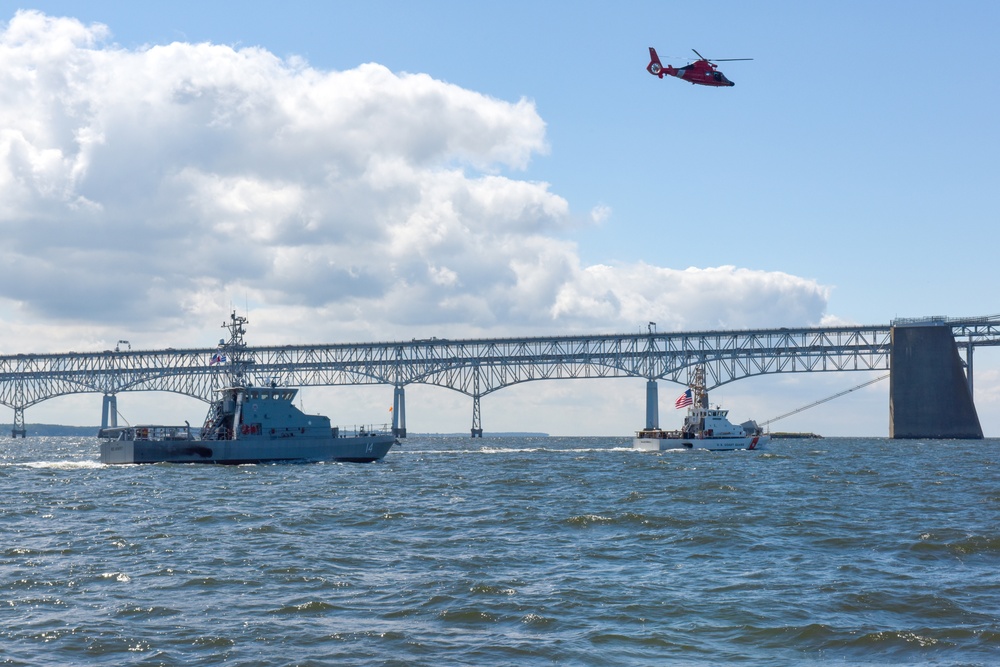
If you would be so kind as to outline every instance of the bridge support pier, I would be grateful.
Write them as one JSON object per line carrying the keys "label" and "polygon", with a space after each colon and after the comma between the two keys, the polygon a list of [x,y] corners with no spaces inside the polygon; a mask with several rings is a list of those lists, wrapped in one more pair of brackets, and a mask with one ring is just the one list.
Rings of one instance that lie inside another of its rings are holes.
{"label": "bridge support pier", "polygon": [[483,433],[481,422],[480,396],[477,394],[473,396],[473,420],[471,432],[471,437],[474,438],[478,437],[482,439]]}
{"label": "bridge support pier", "polygon": [[974,346],[971,341],[967,344],[966,361],[966,376],[970,395],[974,396],[973,360]]}
{"label": "bridge support pier", "polygon": [[658,388],[656,379],[648,379],[646,386],[646,418],[645,429],[659,429],[658,414]]}
{"label": "bridge support pier", "polygon": [[394,396],[392,426],[392,433],[395,437],[406,438],[405,401],[405,393],[403,385],[396,385],[394,389]]}
{"label": "bridge support pier", "polygon": [[480,395],[480,370],[478,364],[474,367],[473,378],[473,421],[471,431],[471,437],[474,438],[478,437],[482,439],[483,431],[481,424]]}
{"label": "bridge support pier", "polygon": [[112,394],[106,394],[103,396],[102,409],[101,428],[117,427],[117,402],[116,395]]}
{"label": "bridge support pier", "polygon": [[892,341],[890,367],[890,438],[901,439],[943,438],[948,439],[983,439],[983,434],[974,403],[971,388],[971,362],[966,376],[951,327],[942,325],[923,326],[894,326],[891,331]]}
{"label": "bridge support pier", "polygon": [[26,437],[26,431],[24,419],[24,409],[21,407],[14,407],[14,416],[11,437],[16,439],[19,435],[22,439]]}

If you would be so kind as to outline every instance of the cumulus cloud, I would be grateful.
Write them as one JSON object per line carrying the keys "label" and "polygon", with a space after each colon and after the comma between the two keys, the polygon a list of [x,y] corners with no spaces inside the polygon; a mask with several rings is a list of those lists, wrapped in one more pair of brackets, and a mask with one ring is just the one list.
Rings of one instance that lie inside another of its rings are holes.
{"label": "cumulus cloud", "polygon": [[[32,336],[19,344],[45,345],[46,326],[72,323],[92,337],[126,328],[168,332],[219,320],[231,301],[252,306],[254,318],[285,342],[406,338],[422,329],[454,335],[626,330],[651,319],[680,328],[818,323],[825,310],[828,288],[795,276],[727,267],[678,270],[647,265],[583,267],[570,235],[581,217],[548,184],[515,177],[548,150],[544,123],[531,100],[503,101],[419,74],[398,74],[372,62],[347,71],[323,71],[297,58],[281,59],[263,49],[177,42],[131,50],[113,44],[108,27],[21,10],[0,31],[0,258],[0,314]],[[588,215],[596,223],[607,222],[611,208],[601,204]],[[63,344],[64,336],[52,334],[48,345]]]}
{"label": "cumulus cloud", "polygon": [[592,221],[596,224],[602,224],[610,218],[612,212],[610,207],[603,205],[598,205],[591,210],[590,216]]}
{"label": "cumulus cloud", "polygon": [[725,329],[801,325],[805,322],[815,323],[816,314],[823,311],[829,297],[829,289],[815,282],[779,272],[764,272],[727,266],[702,269],[694,268],[678,270],[638,263],[627,267],[596,265],[582,270],[576,280],[563,286],[553,307],[553,316],[560,319],[591,319],[596,312],[611,321],[643,322],[654,315],[660,329],[685,331],[702,328]]}

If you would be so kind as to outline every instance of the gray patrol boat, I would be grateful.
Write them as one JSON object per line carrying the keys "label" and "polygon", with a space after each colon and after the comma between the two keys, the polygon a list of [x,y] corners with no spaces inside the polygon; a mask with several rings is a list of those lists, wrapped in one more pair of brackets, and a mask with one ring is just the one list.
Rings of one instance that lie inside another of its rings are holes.
{"label": "gray patrol boat", "polygon": [[177,463],[246,464],[250,463],[331,461],[368,462],[381,460],[398,441],[389,431],[363,427],[348,432],[332,426],[329,417],[305,414],[292,404],[298,390],[273,384],[254,386],[249,380],[249,368],[254,362],[243,340],[247,319],[234,313],[229,323],[222,326],[229,330],[229,342],[223,341],[210,364],[226,364],[225,386],[217,391],[217,397],[211,404],[203,426],[196,435],[190,426],[141,425],[100,429],[100,462],[106,464]]}

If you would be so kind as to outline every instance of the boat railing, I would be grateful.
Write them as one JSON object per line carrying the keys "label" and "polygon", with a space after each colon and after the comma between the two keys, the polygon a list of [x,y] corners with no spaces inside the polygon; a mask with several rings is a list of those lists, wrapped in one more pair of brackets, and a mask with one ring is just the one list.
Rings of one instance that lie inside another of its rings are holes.
{"label": "boat railing", "polygon": [[332,428],[334,437],[359,437],[383,435],[390,435],[392,432],[391,425],[387,424],[378,425],[362,424],[363,425],[340,426],[336,426]]}
{"label": "boat railing", "polygon": [[99,438],[110,440],[135,441],[140,440],[154,440],[158,441],[169,440],[182,441],[194,439],[189,425],[178,426],[166,425],[138,425],[135,426],[101,428],[98,433]]}
{"label": "boat railing", "polygon": [[640,438],[657,439],[679,439],[683,437],[682,431],[678,430],[642,429],[635,434]]}

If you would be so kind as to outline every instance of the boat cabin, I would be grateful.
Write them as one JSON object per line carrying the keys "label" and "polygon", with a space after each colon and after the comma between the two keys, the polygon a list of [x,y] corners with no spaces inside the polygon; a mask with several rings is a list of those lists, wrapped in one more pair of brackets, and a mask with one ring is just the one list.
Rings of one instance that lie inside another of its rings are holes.
{"label": "boat cabin", "polygon": [[733,425],[727,418],[728,410],[719,408],[694,408],[685,418],[683,430],[685,437],[741,437],[745,435],[744,429]]}
{"label": "boat cabin", "polygon": [[294,437],[329,438],[332,432],[329,418],[321,415],[306,415],[292,404],[299,390],[294,388],[273,386],[269,387],[231,387],[220,390],[221,398],[212,403],[201,436],[204,440],[221,440],[255,438],[271,439]]}

